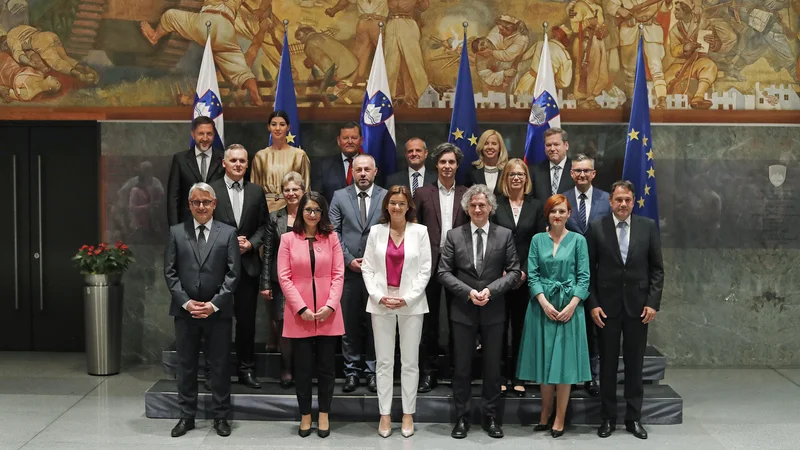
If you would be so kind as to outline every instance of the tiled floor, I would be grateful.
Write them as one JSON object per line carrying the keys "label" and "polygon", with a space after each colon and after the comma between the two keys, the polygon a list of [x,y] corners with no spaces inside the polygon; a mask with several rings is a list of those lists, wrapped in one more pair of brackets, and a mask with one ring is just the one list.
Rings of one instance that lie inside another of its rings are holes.
{"label": "tiled floor", "polygon": [[416,436],[405,440],[397,433],[387,439],[379,438],[375,431],[377,424],[353,423],[333,423],[331,436],[323,441],[314,434],[304,440],[296,436],[296,423],[234,421],[232,435],[227,438],[217,437],[208,421],[199,421],[197,429],[178,439],[168,437],[174,421],[144,418],[144,391],[163,375],[159,366],[143,366],[124,369],[122,374],[111,377],[92,377],[85,374],[83,354],[0,353],[0,449],[165,449],[231,448],[302,449],[454,449],[490,448],[515,449],[681,449],[743,449],[795,450],[800,448],[800,369],[702,369],[668,368],[666,381],[684,397],[684,424],[669,426],[647,426],[651,438],[643,442],[621,431],[602,441],[591,427],[572,427],[563,438],[555,440],[544,434],[533,435],[529,427],[505,426],[506,438],[499,440],[491,439],[475,427],[466,440],[456,442],[449,437],[450,424],[418,424]]}

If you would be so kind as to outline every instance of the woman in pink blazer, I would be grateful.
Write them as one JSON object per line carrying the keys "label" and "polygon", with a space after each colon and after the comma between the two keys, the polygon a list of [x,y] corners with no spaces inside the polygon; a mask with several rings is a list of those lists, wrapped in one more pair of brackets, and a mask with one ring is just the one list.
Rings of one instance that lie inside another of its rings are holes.
{"label": "woman in pink blazer", "polygon": [[278,276],[280,285],[285,298],[283,337],[292,339],[296,392],[300,411],[302,416],[298,434],[303,438],[311,433],[312,379],[315,352],[318,378],[318,400],[319,406],[318,435],[323,438],[330,434],[328,415],[333,397],[335,372],[335,349],[338,337],[345,333],[340,307],[344,275],[344,262],[341,246],[328,216],[328,203],[321,194],[311,191],[303,196],[298,207],[299,212],[293,226],[293,232],[282,234],[278,256]]}

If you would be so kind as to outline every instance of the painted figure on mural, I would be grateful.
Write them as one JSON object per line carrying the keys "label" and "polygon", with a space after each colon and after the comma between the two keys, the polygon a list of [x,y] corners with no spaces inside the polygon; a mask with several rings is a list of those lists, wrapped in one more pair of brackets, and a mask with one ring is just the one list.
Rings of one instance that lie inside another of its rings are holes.
{"label": "painted figure on mural", "polygon": [[4,30],[9,30],[20,25],[24,25],[29,23],[29,6],[27,0],[3,0],[2,5],[0,5],[0,28]]}
{"label": "painted figure on mural", "polygon": [[[499,63],[508,63],[511,68],[516,68],[522,60],[522,57],[529,46],[529,32],[524,22],[512,16],[503,14],[495,19],[495,25],[485,37],[494,44],[494,49],[484,49],[476,56],[491,58]],[[510,87],[513,92],[517,84],[513,82]]]}
{"label": "painted figure on mural", "polygon": [[573,7],[574,17],[571,13],[570,25],[572,30],[576,35],[573,45],[573,56],[576,63],[574,93],[578,108],[598,109],[602,107],[596,102],[595,97],[599,96],[607,86],[609,77],[608,68],[608,56],[604,40],[608,32],[602,8],[595,0],[577,0]]}
{"label": "painted figure on mural", "polygon": [[161,38],[172,32],[176,32],[183,37],[204,47],[208,35],[206,22],[211,22],[211,45],[216,66],[226,79],[238,88],[246,89],[250,96],[250,103],[256,106],[263,106],[264,103],[259,94],[255,76],[248,66],[241,48],[238,44],[235,25],[236,18],[245,0],[204,0],[203,5],[199,13],[191,12],[177,9],[169,9],[162,14],[157,28],[153,29],[149,23],[142,21],[140,25],[142,33],[149,43],[155,46]]}
{"label": "painted figure on mural", "polygon": [[481,56],[490,53],[485,50],[496,50],[495,45],[487,37],[478,37],[471,42],[470,47],[473,54],[475,54],[475,66],[476,72],[482,81],[486,91],[508,93],[511,84],[515,78],[517,71],[512,62],[495,60],[493,56]]}
{"label": "painted figure on mural", "polygon": [[75,60],[67,54],[58,36],[54,33],[47,31],[43,31],[28,25],[20,25],[13,28],[5,35],[0,31],[0,51],[8,53],[21,65],[30,66],[44,73],[54,70],[88,84],[98,84],[99,76],[95,70]]}
{"label": "painted figure on mural", "polygon": [[388,80],[395,106],[417,107],[419,97],[428,85],[428,79],[422,54],[420,42],[421,37],[420,28],[421,15],[429,6],[429,0],[388,0],[389,13],[388,20],[385,30],[385,61]]}
{"label": "painted figure on mural", "polygon": [[33,98],[42,93],[51,94],[57,93],[61,88],[61,84],[55,77],[46,75],[42,72],[32,67],[26,66],[22,66],[16,61],[8,53],[0,52],[0,98],[3,102],[8,103],[14,101],[31,101]]}
{"label": "painted figure on mural", "polygon": [[[553,28],[548,44],[554,75],[555,86],[559,89],[564,89],[572,83],[573,75],[573,61],[568,49],[570,45],[570,41],[574,34],[569,27],[561,25]],[[514,92],[515,95],[533,95],[539,65],[544,42],[542,40],[537,42],[526,51],[521,58],[523,61],[527,60],[531,61],[529,70],[521,76]]]}
{"label": "painted figure on mural", "polygon": [[[252,42],[244,53],[247,66],[251,68],[256,61],[273,77],[276,78],[280,64],[280,58],[282,46],[283,26],[281,22],[275,15],[272,8],[273,0],[252,0],[243,2],[236,16],[234,24],[237,35]],[[260,49],[263,58],[258,58]],[[255,8],[250,2],[259,4]]]}
{"label": "painted figure on mural", "polygon": [[793,79],[798,80],[796,63],[798,59],[792,44],[798,37],[798,33],[792,29],[787,19],[787,10],[790,0],[746,0],[739,5],[739,15],[742,21],[748,25],[740,38],[739,50],[733,70],[739,72],[745,67],[753,63],[764,56],[776,72],[785,68],[791,75]]}
{"label": "painted figure on mural", "polygon": [[357,5],[359,17],[355,33],[355,41],[353,52],[358,60],[358,66],[354,80],[354,84],[364,83],[368,75],[379,34],[379,22],[385,22],[389,12],[388,0],[339,0],[334,6],[325,10],[326,16],[333,17],[353,3]]}
{"label": "painted figure on mural", "polygon": [[745,77],[737,70],[733,70],[733,63],[738,53],[739,36],[746,30],[747,24],[743,23],[735,5],[736,0],[702,0],[701,4],[703,15],[708,21],[718,38],[722,40],[723,44],[719,50],[708,55],[717,65],[719,70],[729,80],[746,81]]}
{"label": "painted figure on mural", "polygon": [[[328,35],[317,31],[309,25],[300,25],[295,32],[295,39],[302,44],[305,57],[303,64],[306,68],[315,69],[320,78],[333,66],[334,70],[334,79],[338,81],[347,79],[357,72],[359,65],[358,57],[340,42]],[[316,78],[314,71],[312,69],[312,77]]]}

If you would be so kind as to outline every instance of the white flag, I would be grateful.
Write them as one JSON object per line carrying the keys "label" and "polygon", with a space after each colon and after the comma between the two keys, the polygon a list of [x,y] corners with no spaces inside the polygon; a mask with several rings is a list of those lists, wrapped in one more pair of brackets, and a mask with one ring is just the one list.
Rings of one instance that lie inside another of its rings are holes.
{"label": "white flag", "polygon": [[214,145],[220,148],[224,148],[224,135],[223,110],[211,46],[210,35],[206,43],[198,78],[194,103],[193,119],[199,116],[205,116],[211,118],[214,122],[216,130]]}

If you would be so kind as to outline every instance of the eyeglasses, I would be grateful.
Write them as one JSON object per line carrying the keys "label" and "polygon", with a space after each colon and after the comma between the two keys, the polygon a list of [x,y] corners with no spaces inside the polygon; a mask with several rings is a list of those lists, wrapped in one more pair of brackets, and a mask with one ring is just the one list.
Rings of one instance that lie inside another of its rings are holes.
{"label": "eyeglasses", "polygon": [[523,179],[527,176],[526,175],[525,173],[518,172],[514,172],[509,174],[509,178],[519,178]]}
{"label": "eyeglasses", "polygon": [[191,206],[197,208],[201,205],[205,207],[207,207],[211,206],[214,200],[201,200],[203,201],[197,200],[193,200],[189,202]]}
{"label": "eyeglasses", "polygon": [[571,172],[578,174],[582,174],[587,175],[596,170],[593,169],[571,169]]}
{"label": "eyeglasses", "polygon": [[322,215],[320,214],[324,211],[320,208],[304,208],[304,213],[310,215],[314,214],[315,215]]}

